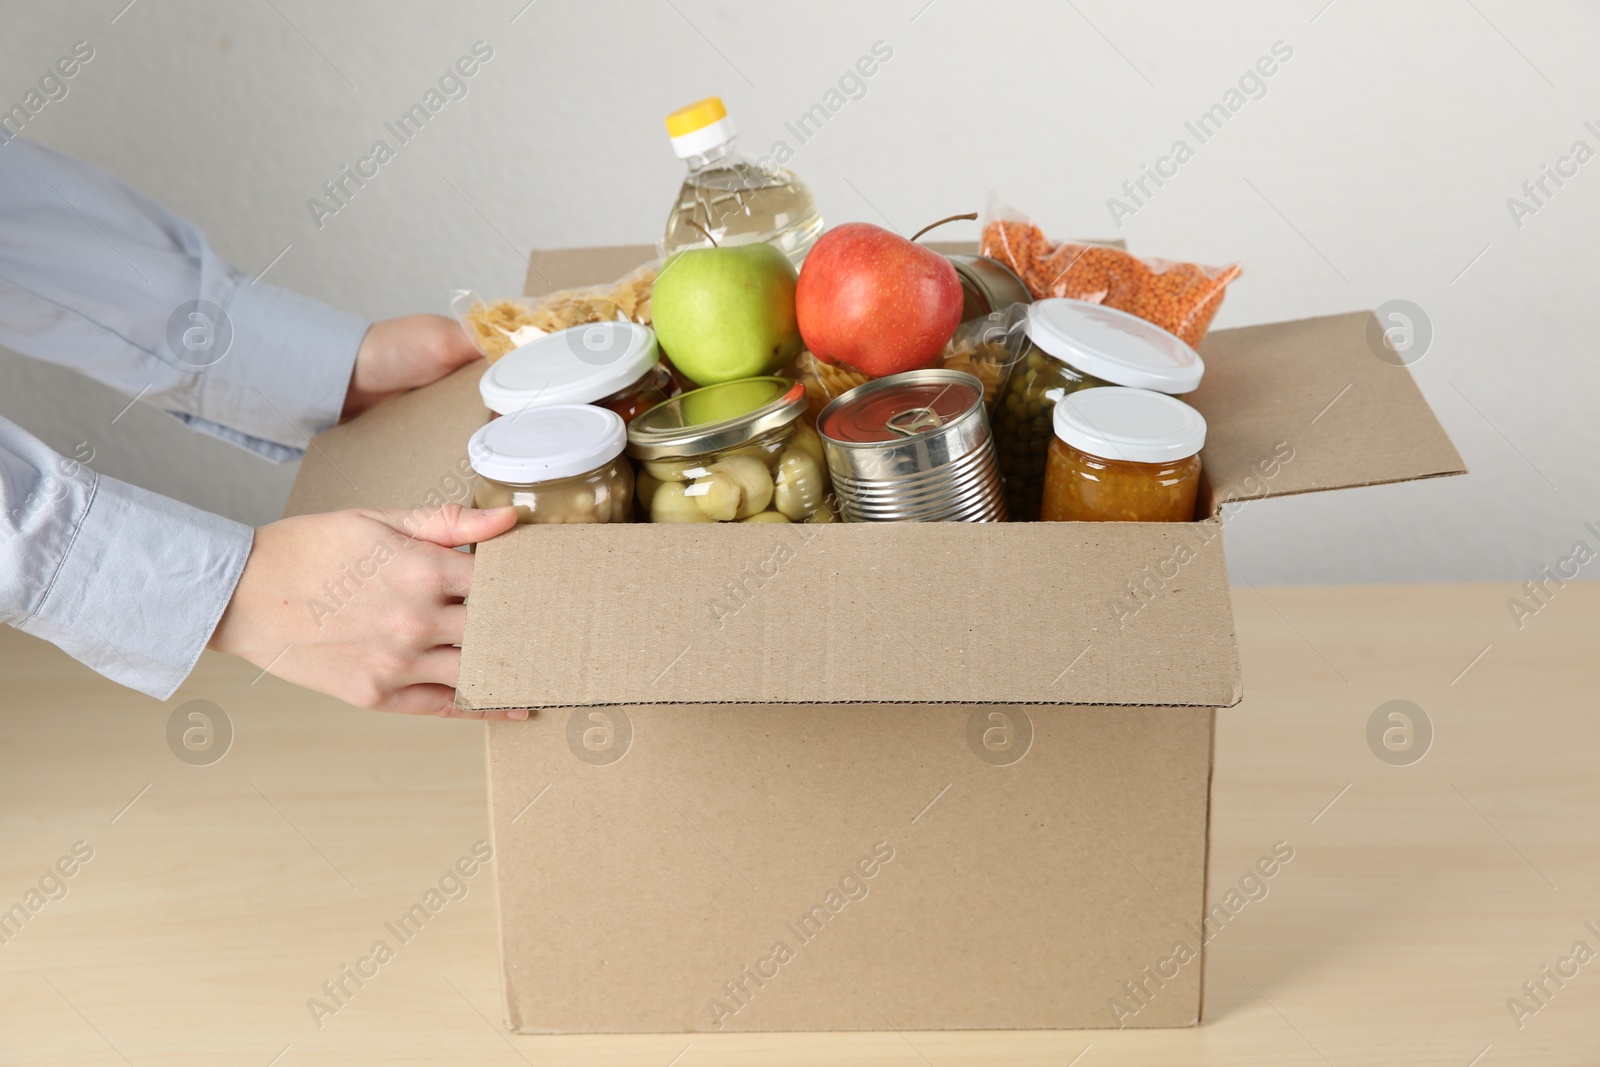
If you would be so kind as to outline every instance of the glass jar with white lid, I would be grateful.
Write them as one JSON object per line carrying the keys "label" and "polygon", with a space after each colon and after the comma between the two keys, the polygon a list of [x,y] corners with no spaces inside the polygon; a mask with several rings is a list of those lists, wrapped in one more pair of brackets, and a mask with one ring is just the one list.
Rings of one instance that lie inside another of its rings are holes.
{"label": "glass jar with white lid", "polygon": [[1200,413],[1177,398],[1154,391],[1121,387],[1108,387],[1075,392],[1063,398],[1052,413],[1053,437],[1049,447],[1041,513],[1043,521],[1193,522],[1207,425]]}
{"label": "glass jar with white lid", "polygon": [[532,408],[488,422],[473,435],[468,444],[468,458],[477,476],[474,492],[474,507],[516,506],[521,524],[607,523],[631,521],[634,473],[624,454],[626,431],[622,418],[612,410],[585,404],[566,404]]}
{"label": "glass jar with white lid", "polygon": [[1028,305],[1022,350],[1011,368],[992,415],[995,445],[1006,487],[1008,511],[1013,521],[1032,521],[1039,517],[1047,455],[1053,435],[1051,414],[1063,397],[1078,390],[1111,385],[1145,389],[1171,395],[1188,394],[1198,386],[1206,369],[1198,353],[1181,339],[1158,326],[1126,312],[1085,301],[1066,298],[1048,298]]}
{"label": "glass jar with white lid", "polygon": [[622,320],[578,325],[548,334],[512,350],[491,364],[480,379],[480,394],[487,408],[499,415],[508,415],[534,407],[575,403],[593,404],[616,412],[627,424],[645,410],[679,393],[669,369],[662,363],[654,331],[648,326]]}

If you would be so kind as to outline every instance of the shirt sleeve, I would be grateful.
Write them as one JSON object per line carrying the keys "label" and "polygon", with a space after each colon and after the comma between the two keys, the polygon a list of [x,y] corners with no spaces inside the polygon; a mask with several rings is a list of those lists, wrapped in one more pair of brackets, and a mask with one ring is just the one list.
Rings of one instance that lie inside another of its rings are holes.
{"label": "shirt sleeve", "polygon": [[50,641],[101,675],[165,701],[193,668],[227,606],[249,553],[254,532],[247,526],[109,478],[56,453],[10,421],[0,417],[0,621]]}
{"label": "shirt sleeve", "polygon": [[96,168],[17,138],[0,145],[0,344],[28,356],[71,368],[158,407],[199,429],[281,462],[299,457],[312,436],[337,422],[367,321],[242,274],[214,252],[202,231]]}

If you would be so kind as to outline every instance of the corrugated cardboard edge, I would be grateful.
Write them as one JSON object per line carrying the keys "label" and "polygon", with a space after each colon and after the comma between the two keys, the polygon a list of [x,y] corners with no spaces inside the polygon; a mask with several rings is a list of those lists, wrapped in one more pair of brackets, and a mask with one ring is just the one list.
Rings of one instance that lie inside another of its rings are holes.
{"label": "corrugated cardboard edge", "polygon": [[1198,1026],[1204,1021],[1207,986],[1207,969],[1208,945],[1203,935],[1205,918],[1209,915],[1213,872],[1212,853],[1214,830],[1214,781],[1216,770],[1217,719],[1215,708],[1210,718],[1210,746],[1206,788],[1205,841],[1203,857],[1204,885],[1201,898],[1201,911],[1197,926],[1202,932],[1197,950],[1200,957],[1199,985],[1195,1018],[1189,1025]]}
{"label": "corrugated cardboard edge", "polygon": [[507,911],[501,898],[499,869],[500,845],[496,820],[492,817],[495,809],[495,777],[493,769],[491,736],[488,722],[484,722],[482,731],[485,769],[485,792],[489,825],[489,839],[497,865],[493,873],[495,909],[496,950],[502,982],[501,1002],[503,1022],[507,1030],[514,1033],[529,1033],[515,1014],[513,1003],[509,992],[512,979],[510,970],[511,964],[506,951],[507,939],[505,926]]}
{"label": "corrugated cardboard edge", "polygon": [[1220,520],[1228,505],[1238,505],[1257,500],[1290,498],[1327,492],[1335,492],[1388,485],[1403,484],[1467,475],[1472,472],[1462,463],[1457,469],[1441,470],[1424,473],[1355,481],[1330,487],[1314,486],[1295,488],[1254,497],[1235,497],[1227,500],[1211,499],[1210,518]]}

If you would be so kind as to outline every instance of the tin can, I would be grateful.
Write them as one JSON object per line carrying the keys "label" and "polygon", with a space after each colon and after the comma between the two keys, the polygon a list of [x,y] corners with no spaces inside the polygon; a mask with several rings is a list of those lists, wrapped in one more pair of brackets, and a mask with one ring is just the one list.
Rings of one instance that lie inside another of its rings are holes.
{"label": "tin can", "polygon": [[941,369],[924,369],[887,376],[858,386],[830,402],[818,417],[818,428],[842,516],[846,521],[1006,521],[1004,499],[979,378],[963,372]]}
{"label": "tin can", "polygon": [[998,261],[981,255],[958,253],[946,256],[956,271],[963,290],[962,322],[983,318],[993,312],[1002,311],[1011,305],[1032,303],[1033,298],[1026,286],[1009,267]]}

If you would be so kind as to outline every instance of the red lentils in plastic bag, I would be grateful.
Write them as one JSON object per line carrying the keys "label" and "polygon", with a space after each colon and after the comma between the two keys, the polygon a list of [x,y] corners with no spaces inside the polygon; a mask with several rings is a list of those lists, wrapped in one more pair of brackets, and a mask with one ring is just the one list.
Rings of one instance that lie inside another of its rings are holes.
{"label": "red lentils in plastic bag", "polygon": [[1198,348],[1223,300],[1227,284],[1241,275],[1242,265],[1210,266],[1135,256],[1121,249],[1072,242],[1052,243],[1034,222],[991,200],[982,231],[980,253],[1006,265],[1023,281],[1035,299],[1065,297],[1098,303],[1134,314],[1175,334],[1192,347]]}

